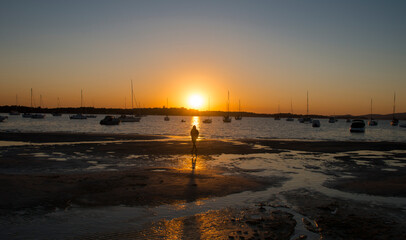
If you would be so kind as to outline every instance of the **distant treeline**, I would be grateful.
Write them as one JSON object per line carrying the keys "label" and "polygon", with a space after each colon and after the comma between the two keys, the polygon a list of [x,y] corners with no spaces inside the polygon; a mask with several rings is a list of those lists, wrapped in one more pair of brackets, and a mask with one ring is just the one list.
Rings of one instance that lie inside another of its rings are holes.
{"label": "distant treeline", "polygon": [[[51,113],[74,114],[80,113],[85,114],[95,114],[118,115],[124,114],[129,115],[137,114],[138,115],[160,115],[183,116],[224,116],[227,112],[219,111],[201,111],[192,109],[180,108],[139,108],[132,110],[133,109],[110,108],[95,108],[91,107],[73,108],[33,108],[22,106],[9,106],[0,106],[0,112],[4,113],[8,113],[12,111],[16,111],[22,113]],[[281,118],[286,118],[290,117],[295,118],[300,118],[306,115],[285,113],[273,114],[268,114],[248,112],[230,112],[231,117],[232,116],[242,115],[244,117],[274,117],[278,116]],[[369,119],[369,115],[356,116],[348,115],[340,115],[335,118],[345,119],[349,118],[354,119],[354,118]],[[392,114],[382,115],[376,114],[372,116],[375,119],[392,119]],[[406,113],[396,113],[396,118],[400,120],[406,120]],[[328,118],[331,116],[319,115],[308,115],[312,118]]]}

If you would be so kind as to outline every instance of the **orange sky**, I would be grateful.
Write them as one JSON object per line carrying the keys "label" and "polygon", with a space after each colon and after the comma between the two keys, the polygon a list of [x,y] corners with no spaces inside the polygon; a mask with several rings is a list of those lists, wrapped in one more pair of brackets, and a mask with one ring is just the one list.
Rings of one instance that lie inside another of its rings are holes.
{"label": "orange sky", "polygon": [[124,108],[125,97],[130,107],[130,81],[133,80],[135,97],[142,107],[162,107],[168,98],[170,107],[188,107],[188,97],[193,94],[199,94],[205,99],[211,98],[211,110],[226,110],[227,90],[231,93],[231,111],[238,111],[238,100],[241,99],[242,110],[260,113],[277,113],[279,104],[281,112],[289,112],[292,98],[294,113],[302,114],[306,112],[306,91],[309,91],[310,114],[369,114],[372,97],[374,113],[392,113],[393,93],[397,92],[397,112],[406,112],[406,22],[403,3],[389,5],[374,1],[367,6],[353,2],[294,4],[259,1],[255,4],[243,1],[193,3],[178,0],[170,3],[101,2],[69,3],[46,1],[35,4],[30,2],[8,3],[1,12],[0,33],[0,105],[15,105],[17,94],[19,104],[30,106],[30,88],[34,88],[34,96],[37,107],[41,93],[45,107],[56,107],[58,96],[63,107],[80,107],[80,90],[83,89],[85,106]]}

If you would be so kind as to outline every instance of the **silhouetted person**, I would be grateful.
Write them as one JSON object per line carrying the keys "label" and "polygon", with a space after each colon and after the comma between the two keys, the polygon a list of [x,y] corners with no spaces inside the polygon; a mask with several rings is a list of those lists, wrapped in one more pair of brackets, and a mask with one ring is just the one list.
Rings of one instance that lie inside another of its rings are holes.
{"label": "silhouetted person", "polygon": [[197,157],[197,152],[196,141],[199,135],[199,131],[197,130],[195,124],[192,128],[190,133],[191,135],[193,145],[192,150],[192,155],[194,152]]}

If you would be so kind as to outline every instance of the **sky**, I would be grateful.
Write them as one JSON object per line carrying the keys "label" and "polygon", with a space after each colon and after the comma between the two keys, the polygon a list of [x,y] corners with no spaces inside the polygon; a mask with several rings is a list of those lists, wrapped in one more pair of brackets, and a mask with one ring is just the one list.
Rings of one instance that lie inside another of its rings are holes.
{"label": "sky", "polygon": [[142,1],[110,1],[96,0],[71,1],[59,0],[13,1],[1,0],[0,5],[0,105],[30,105],[30,89],[33,89],[35,105],[39,106],[39,100],[42,95],[43,107],[56,107],[59,98],[61,107],[80,107],[82,89],[85,106],[116,108],[131,107],[131,81],[133,81],[135,101],[142,107],[163,107],[169,99],[169,107],[191,107],[187,99],[197,94],[204,100],[200,110],[207,110],[209,97],[211,110],[226,110],[227,92],[230,91],[230,110],[237,111],[240,99],[241,110],[262,113],[290,112],[293,105],[293,112],[299,114],[306,113],[306,93],[309,92],[309,112],[313,114],[366,114],[370,112],[370,102],[373,101],[373,113],[392,113],[394,92],[396,92],[396,112],[406,112],[406,1],[343,1],[289,1],[241,1],[237,0],[173,1],[154,0]]}

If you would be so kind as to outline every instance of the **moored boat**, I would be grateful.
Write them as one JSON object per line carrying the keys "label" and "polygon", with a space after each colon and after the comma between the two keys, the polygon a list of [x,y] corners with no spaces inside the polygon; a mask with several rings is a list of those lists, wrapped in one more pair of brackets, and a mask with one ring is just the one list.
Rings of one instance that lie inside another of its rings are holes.
{"label": "moored boat", "polygon": [[36,119],[44,119],[45,118],[45,114],[41,114],[35,113],[36,114],[32,114],[31,117],[31,118]]}
{"label": "moored boat", "polygon": [[9,115],[19,115],[21,114],[17,111],[10,111]]}
{"label": "moored boat", "polygon": [[390,126],[398,126],[399,122],[399,121],[400,120],[396,119],[395,114],[395,108],[396,104],[395,106],[396,101],[395,103],[396,99],[396,93],[394,93],[394,98],[393,111],[393,115],[392,120],[390,124],[392,125]]}
{"label": "moored boat", "polygon": [[123,115],[125,114],[121,115],[118,119],[120,119],[121,122],[140,122],[141,118],[142,117],[138,117],[129,115]]}
{"label": "moored boat", "polygon": [[228,94],[227,107],[227,113],[224,117],[223,115],[223,122],[226,123],[230,123],[232,120],[231,116],[230,118],[229,110],[229,106],[230,102],[229,97],[229,92],[228,90]]}
{"label": "moored boat", "polygon": [[318,127],[316,128],[320,127],[320,121],[316,119],[314,120],[312,120],[312,127]]}
{"label": "moored boat", "polygon": [[120,119],[116,118],[113,116],[105,116],[105,118],[100,121],[100,124],[103,125],[116,125],[120,124],[121,120],[120,122]]}
{"label": "moored boat", "polygon": [[350,132],[361,132],[361,133],[365,132],[365,124],[364,120],[356,119],[358,120],[353,120],[351,125],[350,128]]}
{"label": "moored boat", "polygon": [[328,122],[331,123],[335,123],[337,121],[335,117],[330,117]]}
{"label": "moored boat", "polygon": [[209,119],[205,119],[204,118],[203,123],[212,123],[212,119],[208,118]]}
{"label": "moored boat", "polygon": [[82,114],[79,113],[79,114],[72,115],[71,114],[70,119],[77,120],[83,120],[88,118]]}
{"label": "moored boat", "polygon": [[373,119],[372,116],[372,98],[371,100],[371,107],[370,120],[368,121],[368,125],[371,126],[377,126],[378,124],[378,122]]}
{"label": "moored boat", "polygon": [[6,116],[0,116],[0,122],[2,122],[6,120],[7,119],[9,118]]}

